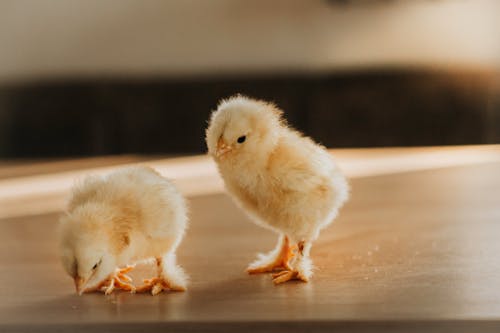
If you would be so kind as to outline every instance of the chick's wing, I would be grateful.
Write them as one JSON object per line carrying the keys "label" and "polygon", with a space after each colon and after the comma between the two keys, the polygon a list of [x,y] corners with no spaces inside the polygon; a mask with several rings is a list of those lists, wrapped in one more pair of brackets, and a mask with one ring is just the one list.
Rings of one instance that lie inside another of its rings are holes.
{"label": "chick's wing", "polygon": [[327,154],[320,148],[312,145],[307,141],[303,140],[298,142],[282,142],[271,156],[269,160],[269,170],[275,186],[279,186],[284,191],[291,191],[306,192],[309,190],[313,190],[325,185],[332,170],[332,162]]}

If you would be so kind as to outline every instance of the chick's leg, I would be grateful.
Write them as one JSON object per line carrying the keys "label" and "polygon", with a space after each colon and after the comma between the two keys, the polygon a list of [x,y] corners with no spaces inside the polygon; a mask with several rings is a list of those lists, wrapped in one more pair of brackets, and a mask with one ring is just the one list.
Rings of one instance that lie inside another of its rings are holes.
{"label": "chick's leg", "polygon": [[134,293],[136,290],[135,286],[131,284],[132,280],[127,274],[134,269],[135,265],[129,265],[125,268],[121,268],[116,269],[115,273],[109,278],[101,283],[97,288],[102,291],[107,295],[111,294],[115,288],[127,291]]}
{"label": "chick's leg", "polygon": [[176,259],[175,254],[168,253],[162,258],[157,258],[156,260],[158,271],[158,277],[150,279],[144,280],[144,285],[138,288],[137,287],[137,292],[144,292],[151,291],[151,295],[156,295],[164,290],[179,291],[185,291],[187,283],[187,276],[181,267],[176,264]]}
{"label": "chick's leg", "polygon": [[271,272],[277,270],[291,270],[289,262],[293,256],[293,248],[290,244],[289,238],[285,235],[281,235],[278,241],[276,248],[267,254],[259,254],[258,259],[249,265],[246,271],[250,274],[253,274]]}
{"label": "chick's leg", "polygon": [[126,273],[130,272],[136,266],[132,265],[128,265],[127,267],[121,269],[117,268],[113,274],[109,277],[94,287],[86,288],[84,293],[96,292],[101,291],[108,295],[112,293],[115,288],[131,292],[135,292],[135,287],[131,284],[132,280]]}
{"label": "chick's leg", "polygon": [[301,280],[307,283],[312,275],[312,263],[309,256],[310,253],[311,243],[310,241],[302,241],[297,244],[298,250],[298,255],[293,265],[293,269],[288,269],[278,273],[273,274],[273,283],[278,284],[283,283],[292,280]]}

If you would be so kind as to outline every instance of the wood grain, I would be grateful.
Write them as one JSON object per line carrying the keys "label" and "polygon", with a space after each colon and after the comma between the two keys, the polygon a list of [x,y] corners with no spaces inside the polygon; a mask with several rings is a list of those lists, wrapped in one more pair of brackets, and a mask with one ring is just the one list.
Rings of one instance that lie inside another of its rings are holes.
{"label": "wood grain", "polygon": [[249,276],[243,271],[257,252],[270,250],[274,246],[275,235],[250,223],[243,213],[223,194],[201,196],[190,199],[191,224],[186,238],[179,251],[179,262],[191,276],[191,285],[186,293],[167,293],[156,297],[118,293],[106,297],[100,294],[76,295],[70,278],[65,275],[59,262],[56,241],[56,214],[0,219],[0,332],[20,331],[111,331],[132,332],[153,329],[184,332],[200,331],[277,332],[311,331],[370,332],[376,331],[411,332],[473,331],[496,332],[500,330],[500,265],[497,255],[500,251],[500,162],[491,162],[471,165],[358,178],[352,180],[352,199],[342,211],[337,222],[323,232],[311,251],[316,268],[315,275],[310,283],[292,283],[274,286],[269,275]]}

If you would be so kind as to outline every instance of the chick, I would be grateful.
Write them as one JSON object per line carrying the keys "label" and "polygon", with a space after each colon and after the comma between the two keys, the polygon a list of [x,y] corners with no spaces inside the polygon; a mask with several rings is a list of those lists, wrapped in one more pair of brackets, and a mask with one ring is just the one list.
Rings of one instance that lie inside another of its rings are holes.
{"label": "chick", "polygon": [[238,95],[220,102],[216,111],[212,113],[206,133],[206,141],[209,153],[215,161],[228,191],[236,202],[257,224],[272,230],[279,234],[278,244],[275,249],[266,254],[260,254],[257,260],[250,264],[247,270],[251,274],[281,270],[272,276],[276,284],[296,279],[308,282],[312,275],[312,263],[310,259],[311,244],[318,237],[320,230],[329,225],[336,216],[340,208],[348,199],[349,188],[346,180],[325,148],[287,126],[282,116],[282,111],[272,104]]}
{"label": "chick", "polygon": [[[182,291],[186,289],[187,275],[176,263],[176,250],[182,239],[187,225],[187,212],[184,200],[174,185],[150,168],[144,167],[130,167],[115,172],[105,177],[89,176],[80,184],[73,188],[65,215],[60,218],[60,242],[62,263],[67,273],[74,279],[77,293],[101,290],[108,294],[116,287],[133,292],[151,291],[154,296],[164,290]],[[158,268],[158,277],[144,281],[144,285],[137,288],[130,283],[131,279],[125,275],[134,266],[122,267],[154,257]]]}

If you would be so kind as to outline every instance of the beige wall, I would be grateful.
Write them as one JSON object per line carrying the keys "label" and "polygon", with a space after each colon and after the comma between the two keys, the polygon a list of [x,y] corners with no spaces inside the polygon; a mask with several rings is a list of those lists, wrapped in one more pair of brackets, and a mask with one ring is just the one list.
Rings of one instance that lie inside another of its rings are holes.
{"label": "beige wall", "polygon": [[125,76],[174,75],[193,75],[203,73],[229,73],[247,71],[287,70],[308,71],[364,66],[395,65],[468,66],[500,66],[500,0],[428,0],[370,1],[352,0],[350,6],[334,5],[322,0],[285,1],[243,0],[184,0],[170,1],[128,0],[1,0],[0,5],[0,82],[48,77],[111,75]]}

